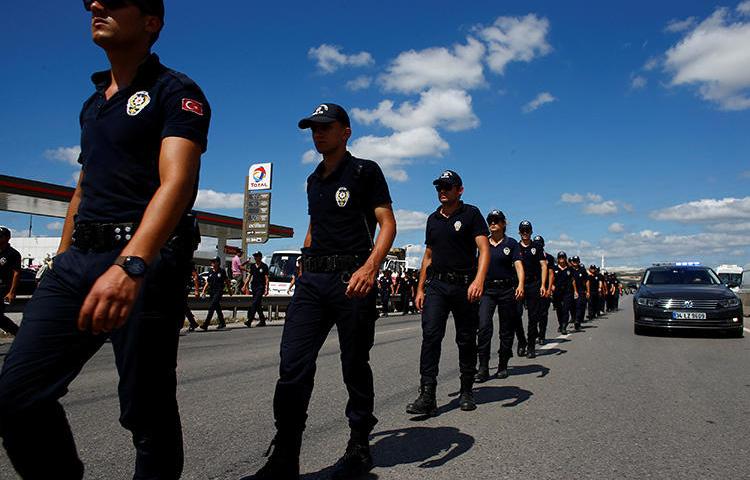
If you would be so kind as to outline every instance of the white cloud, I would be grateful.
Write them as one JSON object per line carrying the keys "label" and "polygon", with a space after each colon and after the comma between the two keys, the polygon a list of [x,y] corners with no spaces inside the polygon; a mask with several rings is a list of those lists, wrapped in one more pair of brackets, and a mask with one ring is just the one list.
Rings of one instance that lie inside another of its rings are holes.
{"label": "white cloud", "polygon": [[683,223],[710,222],[715,222],[731,220],[741,220],[750,219],[750,197],[742,198],[704,199],[689,202],[658,210],[651,213],[651,217],[657,220],[668,221],[675,221]]}
{"label": "white cloud", "polygon": [[47,229],[53,231],[61,231],[64,225],[64,223],[60,221],[56,221],[54,222],[48,223],[46,226]]}
{"label": "white cloud", "polygon": [[631,84],[630,86],[632,90],[636,90],[644,88],[647,84],[647,80],[644,76],[640,75],[631,75]]}
{"label": "white cloud", "polygon": [[558,100],[548,92],[541,92],[530,102],[523,106],[522,111],[527,114],[536,110],[543,105],[553,102]]}
{"label": "white cloud", "polygon": [[[687,32],[680,42],[669,49],[666,53],[665,69],[672,75],[671,86],[693,85],[698,87],[698,92],[703,99],[718,104],[722,110],[741,110],[750,108],[750,48],[750,21],[739,18],[726,8],[719,8],[709,17]],[[746,5],[742,4],[742,8],[739,12],[744,13]]]}
{"label": "white cloud", "polygon": [[658,57],[650,57],[646,62],[643,67],[643,70],[647,71],[651,71],[655,69],[660,65],[661,61]]}
{"label": "white cloud", "polygon": [[570,194],[572,193],[563,193],[560,200],[565,203],[582,203],[584,200],[584,196],[580,194],[576,193]]}
{"label": "white cloud", "polygon": [[598,203],[592,203],[584,206],[583,210],[585,214],[598,215],[608,215],[617,213],[618,209],[617,204],[613,201],[609,200]]}
{"label": "white cloud", "polygon": [[479,37],[488,44],[487,62],[491,70],[499,74],[503,74],[508,63],[515,61],[531,62],[536,57],[547,55],[552,49],[547,40],[550,25],[546,18],[540,18],[533,14],[529,14],[523,17],[498,17],[491,26],[484,27],[480,26],[475,29]]}
{"label": "white cloud", "polygon": [[744,15],[750,15],[750,0],[748,0],[741,2],[736,8],[737,12]]}
{"label": "white cloud", "polygon": [[670,20],[664,30],[670,33],[677,33],[685,31],[690,29],[694,27],[697,21],[696,17],[692,16],[682,20],[674,19]]}
{"label": "white cloud", "polygon": [[302,156],[301,160],[303,164],[316,164],[322,161],[322,157],[315,149],[310,149],[305,152]]}
{"label": "white cloud", "polygon": [[424,127],[409,130],[382,137],[376,136],[366,136],[356,139],[351,145],[350,150],[356,156],[375,160],[380,164],[386,176],[398,181],[404,181],[409,178],[402,165],[408,164],[413,158],[429,156],[440,156],[449,149],[449,145],[438,133],[434,128]]}
{"label": "white cloud", "polygon": [[612,233],[623,233],[625,230],[624,224],[615,222],[615,223],[610,224],[608,228],[608,231]]}
{"label": "white cloud", "polygon": [[78,159],[81,152],[81,147],[78,145],[75,146],[67,147],[60,147],[53,149],[44,150],[44,157],[51,160],[61,161],[73,166],[79,166]]}
{"label": "white cloud", "polygon": [[445,89],[451,88],[470,89],[483,85],[485,81],[483,73],[482,59],[485,53],[485,46],[476,39],[469,37],[465,45],[455,44],[452,49],[441,47],[434,47],[419,51],[411,50],[400,53],[391,63],[380,80],[386,90],[407,93],[415,93],[422,90],[435,87]]}
{"label": "white cloud", "polygon": [[223,193],[208,189],[199,189],[195,203],[195,208],[206,209],[224,209],[243,208],[244,196],[242,193]]}
{"label": "white cloud", "polygon": [[420,99],[418,103],[405,102],[398,108],[394,110],[394,102],[390,100],[382,100],[376,109],[370,110],[355,108],[352,111],[354,118],[365,125],[370,125],[376,122],[395,131],[402,131],[419,127],[442,127],[451,131],[458,131],[478,127],[479,121],[472,110],[472,98],[466,91],[453,89],[445,90],[431,89],[420,94]]}
{"label": "white cloud", "polygon": [[594,202],[601,202],[603,201],[603,197],[601,195],[593,193],[587,193],[585,198],[589,201]]}
{"label": "white cloud", "polygon": [[711,231],[720,232],[750,232],[750,221],[746,222],[729,222],[719,223],[707,226],[706,228]]}
{"label": "white cloud", "polygon": [[332,73],[344,66],[360,67],[369,66],[375,62],[371,54],[365,51],[350,55],[347,55],[342,52],[342,47],[334,45],[323,44],[318,47],[311,48],[308,52],[308,57],[316,61],[319,69],[325,73]]}
{"label": "white cloud", "polygon": [[425,227],[427,219],[429,215],[423,212],[400,209],[394,210],[394,214],[397,224],[398,231],[417,230],[423,230]]}
{"label": "white cloud", "polygon": [[363,75],[357,77],[354,79],[347,82],[346,85],[347,89],[354,91],[358,91],[363,90],[369,88],[372,82],[372,78],[369,76]]}

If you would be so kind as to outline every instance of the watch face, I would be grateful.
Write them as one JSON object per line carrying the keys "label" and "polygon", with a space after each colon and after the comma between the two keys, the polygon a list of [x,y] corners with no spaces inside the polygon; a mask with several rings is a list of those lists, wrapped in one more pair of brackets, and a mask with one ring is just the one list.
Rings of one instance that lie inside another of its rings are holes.
{"label": "watch face", "polygon": [[145,262],[141,259],[136,257],[129,257],[125,260],[124,265],[126,270],[130,275],[137,276],[143,276],[146,272],[146,266]]}

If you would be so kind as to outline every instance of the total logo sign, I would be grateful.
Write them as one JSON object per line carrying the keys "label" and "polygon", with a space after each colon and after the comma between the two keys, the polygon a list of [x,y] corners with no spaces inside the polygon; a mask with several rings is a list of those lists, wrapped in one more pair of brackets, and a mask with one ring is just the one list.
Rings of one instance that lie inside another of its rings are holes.
{"label": "total logo sign", "polygon": [[255,190],[271,190],[272,168],[272,163],[261,163],[252,165],[249,170],[248,181],[248,190],[254,191]]}

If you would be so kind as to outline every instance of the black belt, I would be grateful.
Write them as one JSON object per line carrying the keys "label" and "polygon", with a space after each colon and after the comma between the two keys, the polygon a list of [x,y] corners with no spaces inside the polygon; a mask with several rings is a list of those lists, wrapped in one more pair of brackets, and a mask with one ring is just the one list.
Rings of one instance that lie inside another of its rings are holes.
{"label": "black belt", "polygon": [[353,272],[365,263],[367,257],[358,255],[331,255],[327,256],[303,256],[302,260],[303,272],[322,273],[334,273]]}
{"label": "black belt", "polygon": [[517,279],[497,279],[493,280],[485,280],[485,287],[504,288],[516,287],[518,283]]}
{"label": "black belt", "polygon": [[473,281],[474,275],[472,274],[452,272],[435,272],[432,274],[432,278],[442,281],[446,283],[457,285],[467,285]]}
{"label": "black belt", "polygon": [[88,251],[88,250],[101,252],[112,250],[123,247],[130,241],[137,228],[138,224],[134,223],[78,223],[75,226],[72,238],[73,245],[82,250]]}
{"label": "black belt", "polygon": [[526,285],[534,283],[541,280],[541,277],[526,277],[525,279],[525,283]]}

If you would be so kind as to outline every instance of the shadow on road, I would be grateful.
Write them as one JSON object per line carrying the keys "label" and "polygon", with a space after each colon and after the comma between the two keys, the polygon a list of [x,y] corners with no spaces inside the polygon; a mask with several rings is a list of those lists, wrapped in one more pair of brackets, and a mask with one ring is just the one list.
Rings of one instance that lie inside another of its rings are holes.
{"label": "shadow on road", "polygon": [[567,350],[565,350],[557,348],[546,348],[544,349],[538,349],[536,354],[538,358],[540,356],[557,355],[561,355],[567,353]]}
{"label": "shadow on road", "polygon": [[[485,386],[474,388],[474,395],[475,403],[478,405],[501,402],[508,400],[512,401],[503,404],[502,407],[514,407],[527,400],[533,395],[533,392],[513,386],[504,386],[500,387],[492,386]],[[436,416],[438,416],[459,408],[460,404],[458,396],[460,392],[453,392],[448,395],[453,398],[449,403],[439,407]],[[418,415],[409,419],[412,421],[423,421],[429,419],[429,416]]]}
{"label": "shadow on road", "polygon": [[518,375],[525,375],[539,373],[538,378],[544,377],[549,373],[550,369],[542,365],[536,364],[531,365],[513,366],[509,367],[509,372],[511,376]]}
{"label": "shadow on road", "polygon": [[400,429],[374,433],[371,437],[373,442],[371,449],[376,467],[393,467],[399,465],[417,463],[419,468],[434,468],[442,466],[469,451],[475,443],[474,438],[454,427],[411,427]]}

